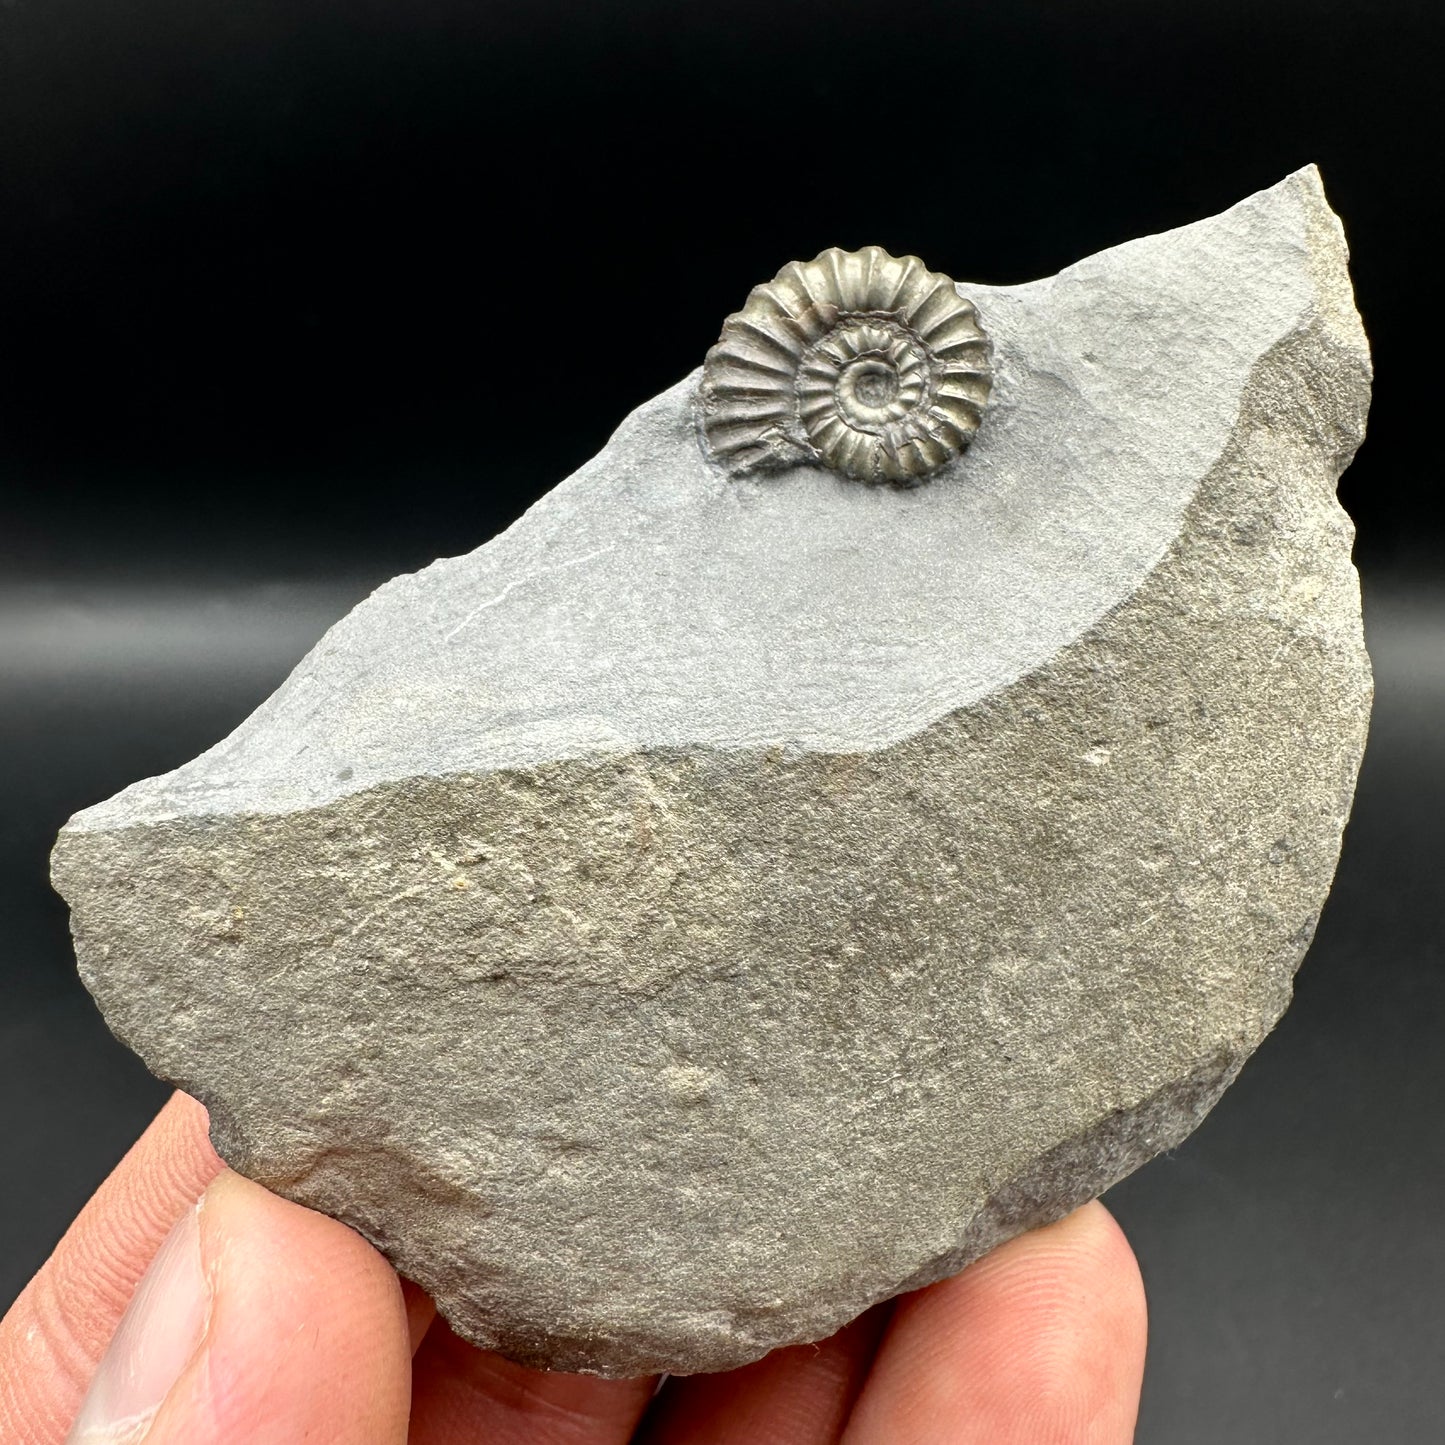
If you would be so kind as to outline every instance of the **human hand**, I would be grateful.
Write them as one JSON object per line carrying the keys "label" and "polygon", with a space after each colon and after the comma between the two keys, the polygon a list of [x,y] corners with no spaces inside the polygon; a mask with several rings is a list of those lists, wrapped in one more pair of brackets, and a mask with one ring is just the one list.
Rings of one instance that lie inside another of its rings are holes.
{"label": "human hand", "polygon": [[0,1439],[10,1445],[319,1445],[625,1445],[822,1445],[1126,1445],[1132,1438],[1144,1358],[1145,1308],[1136,1262],[1122,1234],[1100,1204],[1010,1242],[956,1277],[875,1309],[825,1342],[781,1350],[743,1369],[719,1375],[616,1381],[528,1370],[466,1344],[446,1328],[422,1292],[398,1278],[380,1255],[348,1227],[289,1202],[224,1168],[209,1146],[205,1111],[178,1093],[101,1188],[0,1325]]}

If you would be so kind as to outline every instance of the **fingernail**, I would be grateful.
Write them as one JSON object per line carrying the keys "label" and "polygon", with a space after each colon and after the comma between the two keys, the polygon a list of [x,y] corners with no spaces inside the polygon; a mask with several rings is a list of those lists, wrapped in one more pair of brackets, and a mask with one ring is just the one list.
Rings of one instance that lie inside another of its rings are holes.
{"label": "fingernail", "polygon": [[205,1333],[209,1299],[200,1252],[199,1205],[188,1210],[172,1229],[140,1283],[98,1367],[80,1411],[67,1438],[67,1445],[136,1445],[145,1438],[162,1403],[196,1351]]}

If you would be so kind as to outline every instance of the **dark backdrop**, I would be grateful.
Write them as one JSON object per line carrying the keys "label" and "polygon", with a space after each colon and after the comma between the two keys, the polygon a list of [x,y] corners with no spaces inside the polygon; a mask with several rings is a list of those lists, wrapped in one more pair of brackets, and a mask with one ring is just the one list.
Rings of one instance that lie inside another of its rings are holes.
{"label": "dark backdrop", "polygon": [[402,0],[0,0],[0,1306],[10,1299],[164,1094],[105,1032],[74,977],[63,909],[44,883],[47,844],[69,812],[211,744],[268,694],[327,624],[386,576],[477,545],[594,451],[626,412],[697,365],[725,315],[786,259],[875,242],[960,278],[1007,283],[1050,273],[1094,249],[1206,216],[1314,160],[1346,225],[1378,375],[1370,438],[1341,490],[1357,524],[1380,703],[1340,878],[1288,1018],[1198,1135],[1110,1196],[1141,1252],[1156,1322],[1140,1439],[1148,1445],[1438,1441],[1445,1433],[1445,1268],[1440,864],[1445,833],[1445,599],[1438,449],[1441,84],[1445,10],[1436,0],[1001,0],[967,3]]}

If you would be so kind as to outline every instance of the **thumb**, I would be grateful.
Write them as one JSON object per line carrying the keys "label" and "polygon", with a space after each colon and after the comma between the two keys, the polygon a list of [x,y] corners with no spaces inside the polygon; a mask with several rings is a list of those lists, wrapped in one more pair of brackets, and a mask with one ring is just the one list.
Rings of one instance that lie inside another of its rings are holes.
{"label": "thumb", "polygon": [[175,1226],[143,1278],[93,1378],[66,1445],[197,1445],[244,1440],[250,1445],[291,1445],[302,1439],[318,1445],[400,1445],[407,1433],[411,1348],[399,1280],[379,1254],[345,1225],[281,1199],[235,1173],[224,1172]]}

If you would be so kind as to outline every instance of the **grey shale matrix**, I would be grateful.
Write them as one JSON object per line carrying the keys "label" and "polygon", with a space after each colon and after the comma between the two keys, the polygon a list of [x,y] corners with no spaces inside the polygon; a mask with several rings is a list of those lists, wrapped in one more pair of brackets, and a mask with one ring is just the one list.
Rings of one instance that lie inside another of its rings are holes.
{"label": "grey shale matrix", "polygon": [[603,451],[486,547],[389,582],[335,626],[254,716],[197,760],[76,815],[55,846],[54,881],[70,904],[81,974],[119,1038],[210,1108],[215,1146],[238,1171],[355,1227],[428,1292],[462,1336],[532,1365],[609,1375],[720,1370],[834,1330],[875,1301],[944,1277],[1012,1234],[1060,1216],[1190,1133],[1280,1016],[1328,889],[1365,739],[1371,690],[1347,520],[1334,485],[1362,437],[1371,371],[1339,227],[1312,167],[1206,221],[1120,246],[1026,286],[957,288],[986,341],[964,356],[957,426],[924,438],[916,467],[832,427],[819,393],[831,364],[863,422],[933,385],[910,323],[847,321],[850,351],[802,357],[798,424],[761,438],[739,468],[715,447],[718,400],[697,371],[629,416]]}

